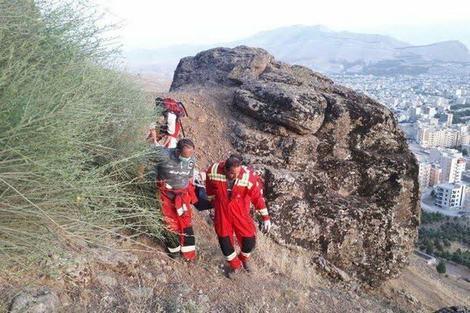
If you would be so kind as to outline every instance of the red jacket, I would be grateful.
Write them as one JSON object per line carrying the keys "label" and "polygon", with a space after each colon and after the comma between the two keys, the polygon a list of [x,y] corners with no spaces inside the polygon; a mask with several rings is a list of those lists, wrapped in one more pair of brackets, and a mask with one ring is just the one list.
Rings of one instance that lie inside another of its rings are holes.
{"label": "red jacket", "polygon": [[[242,224],[242,228],[246,228],[246,233],[251,233],[254,229],[254,225],[250,213],[250,204],[253,203],[254,207],[262,216],[265,221],[269,218],[268,212],[259,182],[257,177],[254,173],[244,166],[234,184],[230,198],[227,189],[227,180],[224,171],[224,162],[212,164],[207,171],[206,188],[208,198],[212,204],[215,210],[215,225],[217,233],[225,233],[226,223],[237,223],[238,221],[247,222]],[[240,230],[245,233],[244,229]]]}

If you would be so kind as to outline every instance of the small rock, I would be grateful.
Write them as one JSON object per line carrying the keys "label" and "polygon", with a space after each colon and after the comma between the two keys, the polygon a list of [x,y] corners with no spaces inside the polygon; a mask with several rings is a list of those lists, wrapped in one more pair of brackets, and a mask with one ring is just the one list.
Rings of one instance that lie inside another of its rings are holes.
{"label": "small rock", "polygon": [[465,306],[452,306],[450,307],[444,308],[438,309],[440,310],[435,311],[435,313],[470,313],[470,308]]}
{"label": "small rock", "polygon": [[36,289],[29,289],[22,291],[17,295],[13,299],[10,306],[9,313],[51,313],[58,312],[61,304],[59,299],[57,295],[47,287],[43,286]]}
{"label": "small rock", "polygon": [[139,299],[143,300],[145,299],[149,299],[153,297],[153,290],[152,288],[144,287],[137,287],[133,288],[129,288],[128,291],[132,298],[133,297],[135,299]]}
{"label": "small rock", "polygon": [[117,279],[107,274],[100,273],[96,275],[96,279],[100,285],[102,285],[108,287],[115,287],[117,284]]}

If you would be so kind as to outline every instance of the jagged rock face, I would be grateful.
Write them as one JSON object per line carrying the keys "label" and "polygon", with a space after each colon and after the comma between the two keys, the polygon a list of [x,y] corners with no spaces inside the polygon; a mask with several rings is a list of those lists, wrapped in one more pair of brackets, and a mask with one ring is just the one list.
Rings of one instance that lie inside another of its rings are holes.
{"label": "jagged rock face", "polygon": [[252,164],[264,171],[266,197],[275,226],[272,237],[280,243],[310,250],[349,276],[374,286],[398,273],[414,246],[419,222],[418,170],[416,160],[408,148],[405,139],[392,114],[387,108],[366,96],[336,84],[331,80],[304,67],[288,65],[277,61],[264,50],[241,46],[233,49],[221,48],[209,50],[181,60],[174,75],[172,90],[195,90],[209,93],[215,88],[229,89],[231,95],[223,105],[231,106],[233,116],[232,145]]}

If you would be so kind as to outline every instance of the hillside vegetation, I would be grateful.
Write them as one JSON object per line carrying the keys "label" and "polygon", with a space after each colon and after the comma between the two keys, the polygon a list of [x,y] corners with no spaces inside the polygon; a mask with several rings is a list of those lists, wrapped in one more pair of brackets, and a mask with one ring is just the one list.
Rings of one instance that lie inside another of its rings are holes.
{"label": "hillside vegetation", "polygon": [[470,219],[463,217],[453,217],[445,216],[439,213],[432,213],[424,212],[422,216],[422,224],[419,230],[418,248],[425,252],[466,266],[470,269],[470,251],[468,248],[470,245]]}
{"label": "hillside vegetation", "polygon": [[129,77],[119,71],[118,52],[106,35],[107,29],[97,26],[100,16],[84,1],[19,1],[0,0],[0,241],[0,274],[21,273],[51,256],[63,254],[69,249],[82,249],[92,245],[103,245],[106,237],[115,234],[137,235],[142,232],[151,232],[156,236],[160,234],[159,218],[155,213],[153,198],[148,196],[147,183],[135,179],[137,166],[145,152],[145,146],[134,139],[142,137],[141,128],[149,122],[153,114],[143,92]]}

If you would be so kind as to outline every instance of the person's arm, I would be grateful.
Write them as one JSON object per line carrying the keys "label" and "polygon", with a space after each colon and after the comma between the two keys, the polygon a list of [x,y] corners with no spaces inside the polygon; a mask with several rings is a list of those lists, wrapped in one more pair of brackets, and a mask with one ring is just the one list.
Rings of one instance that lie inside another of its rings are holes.
{"label": "person's arm", "polygon": [[257,177],[252,173],[250,173],[250,177],[248,187],[248,194],[250,198],[251,203],[254,205],[256,212],[260,215],[263,222],[263,231],[267,233],[270,230],[271,226],[270,218],[268,210],[266,206],[266,202],[264,198],[262,193],[261,186],[259,185]]}
{"label": "person's arm", "polygon": [[194,204],[198,202],[197,193],[196,195],[196,190],[194,182],[195,170],[196,159],[193,156],[193,164],[194,164],[190,171],[189,178],[189,189],[191,197],[192,198],[191,203]]}
{"label": "person's arm", "polygon": [[151,181],[155,181],[157,176],[157,170],[158,166],[168,158],[168,149],[159,144],[156,145],[151,147],[150,151],[147,153],[148,161],[150,167],[147,176]]}
{"label": "person's arm", "polygon": [[206,177],[205,184],[206,188],[207,198],[211,205],[212,207],[216,194],[215,196],[215,191],[213,185],[210,175],[212,167],[211,165],[206,172]]}
{"label": "person's arm", "polygon": [[250,199],[255,208],[256,212],[260,214],[263,218],[263,221],[265,218],[269,219],[269,214],[267,209],[265,200],[261,192],[260,186],[259,185],[256,181],[252,180],[250,180],[250,184],[248,187]]}
{"label": "person's arm", "polygon": [[205,185],[206,179],[205,180],[206,175],[205,171],[200,172],[202,171],[195,170],[194,183],[194,188],[197,199],[197,201],[194,205],[198,211],[210,210],[212,207],[209,200],[208,199]]}
{"label": "person's arm", "polygon": [[156,129],[156,124],[154,121],[149,127],[148,131],[147,132],[146,140],[150,143],[153,144],[157,144],[158,140],[158,137]]}

